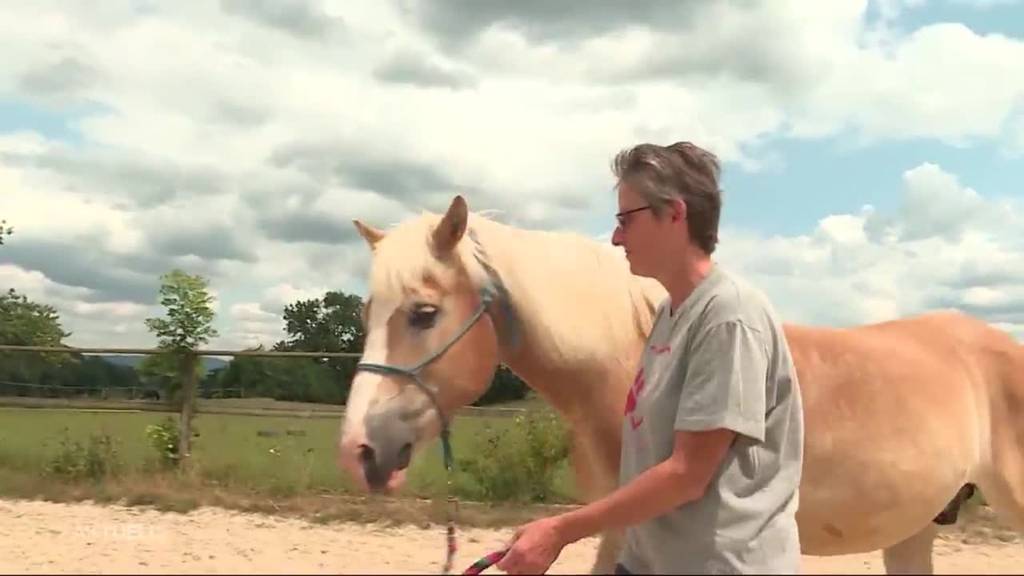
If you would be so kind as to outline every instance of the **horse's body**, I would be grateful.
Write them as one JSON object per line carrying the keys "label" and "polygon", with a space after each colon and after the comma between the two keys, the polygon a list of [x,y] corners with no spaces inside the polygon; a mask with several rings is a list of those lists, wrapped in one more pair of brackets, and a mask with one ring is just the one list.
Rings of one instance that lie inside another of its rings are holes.
{"label": "horse's body", "polygon": [[[944,312],[847,329],[786,325],[785,330],[797,370],[805,412],[805,455],[798,518],[803,554],[826,556],[884,549],[888,571],[930,571],[934,520],[966,484],[976,484],[1001,517],[1020,528],[1024,522],[1024,349],[1006,334],[960,313]],[[574,464],[580,489],[590,499],[616,488],[623,407],[655,310],[666,294],[656,282],[631,275],[623,257],[610,248],[574,235],[526,231],[459,213],[459,198],[441,223],[432,215],[411,221],[386,234],[358,225],[375,251],[371,298],[392,302],[392,310],[370,314],[366,358],[409,364],[436,345],[401,337],[396,319],[403,294],[428,293],[464,319],[476,304],[475,293],[485,278],[502,284],[506,313],[495,315],[493,322],[469,330],[448,354],[492,366],[502,361],[564,416],[574,433]],[[371,437],[369,421],[399,424],[395,403],[427,410],[415,391],[398,393],[398,380],[360,372],[355,381],[342,440],[342,458],[356,472],[351,455],[353,447],[372,445],[379,453],[388,443]],[[440,402],[449,411],[473,401],[484,389],[461,378],[457,361],[439,359],[426,375],[438,385]],[[610,533],[602,542],[594,571],[609,572],[622,538]],[[431,437],[430,424],[420,424],[417,447]],[[456,238],[450,248],[437,248],[439,236]],[[457,320],[436,328],[453,334]],[[515,340],[499,339],[515,326]],[[474,374],[487,373],[474,363]]]}

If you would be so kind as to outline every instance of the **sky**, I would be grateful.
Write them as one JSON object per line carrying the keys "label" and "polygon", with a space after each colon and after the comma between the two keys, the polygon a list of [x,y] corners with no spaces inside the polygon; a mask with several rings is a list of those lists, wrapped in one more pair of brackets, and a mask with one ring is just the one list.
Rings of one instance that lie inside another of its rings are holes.
{"label": "sky", "polygon": [[616,206],[610,163],[615,152],[641,142],[692,141],[716,153],[722,161],[725,202],[717,261],[761,286],[787,322],[849,327],[939,309],[960,309],[1024,338],[1024,2],[1015,0],[822,0],[754,2],[460,0],[224,0],[194,3],[147,0],[107,0],[93,3],[39,2],[11,4],[0,17],[0,211],[15,232],[0,249],[0,289],[13,288],[58,310],[70,344],[80,346],[152,346],[156,341],[142,320],[159,314],[159,276],[175,267],[206,277],[216,300],[218,336],[209,347],[267,346],[284,337],[282,311],[286,304],[334,289],[364,295],[369,252],[350,222],[354,217],[383,228],[427,210],[442,211],[456,193],[505,222],[526,228],[577,231],[607,243]]}

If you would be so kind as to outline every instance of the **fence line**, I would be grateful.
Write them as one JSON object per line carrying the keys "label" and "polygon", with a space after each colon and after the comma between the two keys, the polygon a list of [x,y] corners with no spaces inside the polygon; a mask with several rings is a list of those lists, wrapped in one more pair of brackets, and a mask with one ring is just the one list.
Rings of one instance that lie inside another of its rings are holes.
{"label": "fence line", "polygon": [[[76,393],[61,397],[87,396],[96,395],[102,397],[127,395],[131,399],[141,398],[147,393],[160,392],[157,388],[146,386],[79,385],[41,384],[24,382],[0,381],[0,397],[10,389],[22,389],[37,390],[45,392],[51,391],[55,392],[64,391]],[[199,390],[205,394],[204,398],[244,398],[244,387],[233,386],[229,387],[205,389]],[[226,396],[224,395],[237,393],[237,396]]]}
{"label": "fence line", "polygon": [[190,457],[191,429],[191,422],[194,412],[195,395],[198,387],[198,378],[194,371],[200,356],[297,357],[318,358],[359,357],[361,354],[340,352],[295,352],[252,350],[214,350],[206,349],[170,350],[159,348],[121,348],[93,347],[10,345],[0,345],[0,351],[76,354],[158,355],[168,353],[179,355],[181,361],[178,371],[178,375],[182,383],[182,396],[180,414],[179,445],[178,452],[181,456],[179,464],[183,466]]}
{"label": "fence line", "polygon": [[[152,400],[109,398],[14,396],[0,396],[0,407],[50,409],[97,410],[116,412],[129,412],[146,411],[172,413],[176,412],[167,402]],[[217,414],[259,416],[276,416],[317,419],[342,417],[346,411],[344,405],[325,404],[299,405],[304,403],[293,403],[270,400],[268,404],[260,403],[257,398],[253,404],[223,404],[217,401],[230,401],[230,398],[199,398],[196,403],[200,414],[213,415]],[[530,414],[529,408],[482,406],[466,406],[459,409],[455,418],[501,418]]]}
{"label": "fence line", "polygon": [[[159,348],[114,348],[92,347],[45,346],[0,345],[0,351],[48,352],[57,353],[88,354],[144,355],[169,353],[173,351]],[[362,354],[349,352],[316,352],[294,351],[252,350],[234,350],[196,349],[186,351],[197,356],[228,356],[277,357],[339,358],[358,358]]]}
{"label": "fence line", "polygon": [[[168,353],[170,351],[159,348],[130,348],[96,347],[44,346],[0,345],[0,352],[7,351],[38,352],[82,354],[145,355]],[[269,357],[322,358],[358,358],[362,354],[347,352],[297,352],[291,351],[241,350],[194,349],[185,353],[195,356]],[[459,411],[465,416],[510,416],[528,413],[525,408],[465,406]],[[292,411],[285,409],[264,409],[269,412],[287,413]]]}
{"label": "fence line", "polygon": [[142,387],[137,387],[127,386],[123,387],[103,386],[78,386],[54,384],[39,384],[22,382],[0,381],[0,386],[24,387],[28,388],[49,389],[85,390],[101,390],[105,388],[116,389],[123,389],[127,390],[136,388],[143,389]]}
{"label": "fence line", "polygon": [[196,396],[198,385],[198,377],[195,372],[200,356],[256,357],[357,358],[362,354],[347,352],[304,352],[253,350],[222,350],[200,349],[172,350],[160,348],[127,348],[17,345],[0,345],[0,351],[74,354],[157,355],[170,353],[179,356],[181,360],[177,373],[182,383],[178,440],[179,466],[187,466],[191,454],[192,428],[191,422],[197,407]]}

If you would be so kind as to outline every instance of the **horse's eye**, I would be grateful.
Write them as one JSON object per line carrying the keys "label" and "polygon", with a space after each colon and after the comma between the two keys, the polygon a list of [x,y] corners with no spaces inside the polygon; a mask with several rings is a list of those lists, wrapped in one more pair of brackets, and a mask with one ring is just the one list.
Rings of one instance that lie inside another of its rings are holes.
{"label": "horse's eye", "polygon": [[410,312],[409,323],[412,327],[423,330],[432,328],[436,320],[438,310],[435,306],[427,304],[419,304]]}

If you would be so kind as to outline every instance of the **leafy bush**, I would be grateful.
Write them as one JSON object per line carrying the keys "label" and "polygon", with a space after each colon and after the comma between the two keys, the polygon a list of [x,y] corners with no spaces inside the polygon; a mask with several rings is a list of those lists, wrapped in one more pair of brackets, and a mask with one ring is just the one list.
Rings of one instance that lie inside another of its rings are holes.
{"label": "leafy bush", "polygon": [[569,455],[569,433],[554,413],[547,410],[515,417],[510,428],[495,429],[489,426],[486,432],[477,437],[476,445],[471,448],[471,457],[457,458],[457,466],[465,481],[458,483],[463,496],[488,501],[548,502],[556,495],[555,478],[559,466]]}
{"label": "leafy bush", "polygon": [[70,439],[68,435],[68,429],[64,428],[60,444],[60,449],[46,465],[46,471],[50,474],[72,479],[83,479],[98,480],[115,475],[120,471],[121,466],[120,457],[114,440],[107,434],[90,434],[87,445],[83,446],[79,441]]}
{"label": "leafy bush", "polygon": [[179,426],[169,416],[162,423],[147,426],[145,431],[151,447],[157,452],[159,464],[165,468],[173,468],[177,466],[179,459]]}

